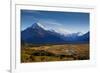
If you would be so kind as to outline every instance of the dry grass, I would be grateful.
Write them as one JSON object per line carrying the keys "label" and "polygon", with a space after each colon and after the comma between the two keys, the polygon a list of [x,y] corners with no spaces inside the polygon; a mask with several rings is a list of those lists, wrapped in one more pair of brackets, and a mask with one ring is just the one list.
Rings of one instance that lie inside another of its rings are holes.
{"label": "dry grass", "polygon": [[89,44],[64,44],[62,45],[42,45],[38,46],[40,45],[36,46],[35,45],[31,46],[28,46],[30,45],[24,46],[22,44],[21,53],[21,62],[24,63],[25,63],[29,62],[27,63],[32,62],[41,62],[56,61],[64,61],[79,60],[85,60],[89,59]]}

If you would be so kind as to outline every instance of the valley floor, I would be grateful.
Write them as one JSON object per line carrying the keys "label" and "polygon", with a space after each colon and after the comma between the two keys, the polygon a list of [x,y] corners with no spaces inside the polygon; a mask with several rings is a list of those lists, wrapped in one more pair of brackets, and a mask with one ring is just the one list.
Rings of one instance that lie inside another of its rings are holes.
{"label": "valley floor", "polygon": [[81,60],[88,60],[89,58],[89,44],[68,44],[54,45],[52,44],[51,46],[50,44],[46,45],[36,45],[32,44],[34,45],[30,45],[26,44],[28,45],[22,45],[21,48],[21,63],[37,62],[42,62],[57,61],[66,61]]}

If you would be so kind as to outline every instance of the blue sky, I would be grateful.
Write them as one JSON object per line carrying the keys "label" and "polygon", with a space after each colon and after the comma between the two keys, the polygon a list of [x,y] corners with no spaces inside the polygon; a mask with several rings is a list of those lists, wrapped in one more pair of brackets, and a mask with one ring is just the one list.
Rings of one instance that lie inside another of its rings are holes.
{"label": "blue sky", "polygon": [[73,12],[63,12],[49,11],[44,11],[30,10],[21,10],[21,30],[25,30],[26,28],[30,26],[36,22],[40,23],[41,24],[47,29],[51,30],[55,30],[56,31],[64,34],[69,33],[74,33],[78,32],[85,33],[89,31],[89,19],[90,21],[89,17],[89,13],[85,13]]}

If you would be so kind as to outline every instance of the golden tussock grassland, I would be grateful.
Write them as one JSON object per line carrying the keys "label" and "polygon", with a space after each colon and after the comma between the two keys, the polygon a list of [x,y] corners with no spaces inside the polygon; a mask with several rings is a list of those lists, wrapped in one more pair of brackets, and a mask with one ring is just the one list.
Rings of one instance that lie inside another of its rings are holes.
{"label": "golden tussock grassland", "polygon": [[88,60],[89,58],[89,44],[60,44],[62,45],[52,44],[53,45],[48,44],[42,45],[44,44],[37,44],[39,45],[33,44],[30,45],[28,44],[24,45],[21,45],[21,63],[37,62],[42,62],[57,61],[66,61],[81,60]]}

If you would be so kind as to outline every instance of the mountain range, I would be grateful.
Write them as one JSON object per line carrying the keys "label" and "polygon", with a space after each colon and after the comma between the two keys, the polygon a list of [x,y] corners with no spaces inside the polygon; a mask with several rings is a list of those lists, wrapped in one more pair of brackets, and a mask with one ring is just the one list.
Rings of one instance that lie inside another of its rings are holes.
{"label": "mountain range", "polygon": [[66,35],[66,36],[56,32],[55,31],[45,30],[41,24],[39,23],[34,23],[34,24],[22,31],[21,32],[21,42],[35,44],[56,44],[69,43],[73,43],[71,44],[76,43],[89,43],[89,36],[90,32],[89,31],[86,33],[80,36],[79,35],[79,34],[74,33]]}

